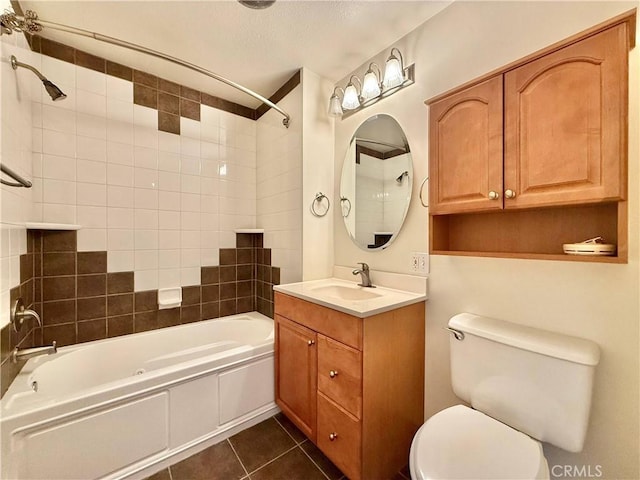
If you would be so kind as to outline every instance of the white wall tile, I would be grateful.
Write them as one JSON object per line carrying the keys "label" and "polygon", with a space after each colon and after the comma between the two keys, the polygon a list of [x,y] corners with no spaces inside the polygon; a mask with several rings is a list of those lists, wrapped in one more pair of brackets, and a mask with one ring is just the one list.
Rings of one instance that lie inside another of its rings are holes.
{"label": "white wall tile", "polygon": [[134,190],[134,201],[136,209],[153,209],[157,210],[159,207],[159,193],[168,193],[166,192],[158,192],[157,190],[136,188]]}
{"label": "white wall tile", "polygon": [[201,200],[199,194],[194,194],[182,193],[180,196],[180,210],[187,212],[200,212],[200,207]]}
{"label": "white wall tile", "polygon": [[43,184],[43,202],[51,204],[59,204],[76,205],[76,195],[75,182],[49,179],[44,179]]}
{"label": "white wall tile", "polygon": [[171,269],[159,269],[159,288],[164,288],[177,287],[181,286],[181,272],[180,268],[175,268]]}
{"label": "white wall tile", "polygon": [[106,94],[108,98],[129,102],[133,103],[133,83],[122,79],[107,75],[106,78]]}
{"label": "white wall tile", "polygon": [[159,248],[164,250],[171,249],[180,249],[181,246],[180,241],[180,230],[175,230],[159,229]]}
{"label": "white wall tile", "polygon": [[78,231],[77,242],[78,251],[84,252],[87,251],[107,251],[107,229],[95,229],[85,228],[84,227]]}
{"label": "white wall tile", "polygon": [[133,208],[107,207],[107,225],[109,229],[130,229],[134,228],[134,212]]}
{"label": "white wall tile", "polygon": [[105,96],[107,92],[106,85],[107,76],[99,72],[86,68],[76,66],[76,89],[83,90]]}
{"label": "white wall tile", "polygon": [[162,230],[181,230],[181,213],[178,211],[171,211],[159,210],[159,228]]}
{"label": "white wall tile", "polygon": [[183,156],[181,158],[181,167],[180,171],[182,174],[193,175],[200,175],[200,157]]}
{"label": "white wall tile", "polygon": [[134,254],[135,268],[136,272],[140,270],[158,270],[158,250],[136,250]]}
{"label": "white wall tile", "polygon": [[190,138],[200,140],[201,123],[198,121],[190,119],[184,117],[180,117],[180,132],[181,138]]}
{"label": "white wall tile", "polygon": [[134,166],[134,147],[130,144],[107,141],[107,163],[131,166]]}
{"label": "white wall tile", "polygon": [[194,249],[184,248],[181,251],[181,268],[188,267],[200,267],[200,249],[198,248]]}
{"label": "white wall tile", "polygon": [[158,137],[158,147],[160,151],[165,152],[179,154],[181,149],[180,142],[180,136],[166,132],[159,132]]}
{"label": "white wall tile", "polygon": [[158,269],[154,270],[147,270],[135,271],[134,276],[134,287],[136,291],[142,291],[158,289]]}
{"label": "white wall tile", "polygon": [[135,229],[158,229],[158,210],[135,209],[134,218]]}
{"label": "white wall tile", "polygon": [[130,187],[123,187],[119,186],[109,185],[107,188],[107,204],[109,207],[134,208],[134,188]]}
{"label": "white wall tile", "polygon": [[52,130],[65,133],[74,134],[76,133],[76,116],[74,111],[56,107],[58,106],[42,105],[42,115],[41,124],[44,129]]}
{"label": "white wall tile", "polygon": [[158,183],[159,189],[165,191],[180,192],[181,188],[181,178],[179,173],[160,171],[158,177]]}
{"label": "white wall tile", "polygon": [[180,147],[180,152],[183,156],[187,156],[200,157],[200,143],[199,139],[189,138],[181,136],[180,139],[181,144]]}
{"label": "white wall tile", "polygon": [[106,118],[98,116],[81,113],[77,113],[76,118],[77,122],[76,127],[76,133],[79,135],[93,138],[106,139],[107,135],[107,123]]}
{"label": "white wall tile", "polygon": [[50,155],[43,155],[42,172],[42,177],[48,179],[54,179],[72,181],[76,181],[76,162],[75,158]]}
{"label": "white wall tile", "polygon": [[84,90],[76,89],[77,111],[80,113],[104,117],[106,116],[106,96]]}
{"label": "white wall tile", "polygon": [[159,232],[156,228],[155,230],[135,230],[135,250],[157,250],[159,247]]}
{"label": "white wall tile", "polygon": [[180,179],[181,177],[181,192],[186,193],[195,193],[200,194],[200,177],[193,175],[187,175],[181,174]]}
{"label": "white wall tile", "polygon": [[176,268],[180,268],[180,257],[181,259],[180,249],[162,249],[158,251],[158,265],[160,269]]}
{"label": "white wall tile", "polygon": [[113,164],[107,164],[107,184],[109,185],[126,186],[133,187],[134,183],[134,175],[133,167],[121,165]]}
{"label": "white wall tile", "polygon": [[134,149],[134,165],[138,167],[157,170],[158,168],[158,150],[154,148],[149,148],[145,147],[135,146]]}
{"label": "white wall tile", "polygon": [[76,224],[76,209],[75,205],[55,204],[43,203],[42,208],[43,206],[42,220],[43,222],[58,223],[65,223]]}
{"label": "white wall tile", "polygon": [[183,286],[198,285],[201,283],[201,278],[200,274],[201,272],[200,267],[189,267],[185,268],[181,268],[181,283]]}
{"label": "white wall tile", "polygon": [[189,230],[181,229],[181,247],[183,251],[186,249],[199,249],[201,245],[200,243],[201,239],[199,230]]}
{"label": "white wall tile", "polygon": [[136,167],[134,170],[134,184],[136,188],[154,189],[158,188],[159,182],[159,173],[157,169],[153,169],[141,168]]}
{"label": "white wall tile", "polygon": [[76,152],[77,158],[106,162],[106,140],[88,137],[77,136],[76,141]]}
{"label": "white wall tile", "polygon": [[[181,193],[177,192],[160,191],[158,197],[159,201],[158,208],[161,210],[179,211],[182,209],[181,204]],[[152,192],[152,190],[146,190]]]}
{"label": "white wall tile", "polygon": [[97,228],[106,229],[107,225],[107,207],[101,206],[77,206],[76,211],[77,211],[76,215],[77,221],[83,228]]}
{"label": "white wall tile", "polygon": [[134,118],[133,104],[130,102],[120,101],[120,100],[107,97],[106,102],[106,115],[107,119],[123,123],[124,125],[130,124],[132,129]]}
{"label": "white wall tile", "polygon": [[107,189],[106,185],[101,185],[90,183],[76,182],[76,201],[78,206],[84,205],[103,206],[107,206]]}
{"label": "white wall tile", "polygon": [[120,143],[124,143],[128,144],[133,145],[134,141],[134,132],[131,123],[128,123],[116,120],[111,119],[107,119],[107,140]]}
{"label": "white wall tile", "polygon": [[[112,251],[126,250],[127,251],[133,251],[135,247],[134,234],[133,229],[119,229],[109,228],[107,234],[107,247],[110,255]],[[131,266],[128,270],[133,270],[133,255],[132,257]]]}
{"label": "white wall tile", "polygon": [[106,184],[107,178],[107,167],[105,163],[101,161],[94,161],[80,158],[76,161],[77,181],[80,182],[102,184]]}
{"label": "white wall tile", "polygon": [[58,132],[46,129],[42,131],[42,152],[47,154],[70,157],[75,157],[76,151],[76,140],[74,134]]}
{"label": "white wall tile", "polygon": [[115,272],[134,271],[134,254],[133,250],[112,251],[110,247],[107,257],[107,272]]}

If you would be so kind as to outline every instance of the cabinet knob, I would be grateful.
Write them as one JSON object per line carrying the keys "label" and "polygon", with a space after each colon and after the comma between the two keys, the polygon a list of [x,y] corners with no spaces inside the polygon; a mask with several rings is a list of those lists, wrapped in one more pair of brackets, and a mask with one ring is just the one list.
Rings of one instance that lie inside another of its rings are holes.
{"label": "cabinet knob", "polygon": [[330,441],[334,441],[338,436],[338,434],[334,432],[333,432],[329,434],[329,439]]}
{"label": "cabinet knob", "polygon": [[329,376],[332,378],[334,378],[338,375],[338,371],[332,370],[329,372]]}
{"label": "cabinet knob", "polygon": [[314,340],[308,340],[308,346],[312,346],[316,343],[315,342]]}
{"label": "cabinet knob", "polygon": [[516,193],[514,190],[508,189],[505,192],[505,198],[510,199],[514,198],[516,197]]}
{"label": "cabinet knob", "polygon": [[495,191],[490,191],[488,195],[488,198],[491,200],[497,200],[499,197],[499,193]]}

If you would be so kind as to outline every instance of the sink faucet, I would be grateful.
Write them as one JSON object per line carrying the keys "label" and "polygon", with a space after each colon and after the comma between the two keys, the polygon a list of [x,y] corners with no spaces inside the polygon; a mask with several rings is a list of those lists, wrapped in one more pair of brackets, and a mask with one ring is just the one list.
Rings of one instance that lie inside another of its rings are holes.
{"label": "sink faucet", "polygon": [[57,353],[56,341],[53,341],[51,346],[47,346],[31,348],[23,349],[14,348],[11,354],[11,359],[12,363],[17,363],[18,360],[26,360],[33,357],[48,354],[48,355]]}
{"label": "sink faucet", "polygon": [[361,274],[361,283],[357,284],[360,286],[365,287],[375,288],[375,286],[371,283],[369,266],[363,262],[358,262],[361,267],[360,269],[354,269],[352,272],[353,275]]}

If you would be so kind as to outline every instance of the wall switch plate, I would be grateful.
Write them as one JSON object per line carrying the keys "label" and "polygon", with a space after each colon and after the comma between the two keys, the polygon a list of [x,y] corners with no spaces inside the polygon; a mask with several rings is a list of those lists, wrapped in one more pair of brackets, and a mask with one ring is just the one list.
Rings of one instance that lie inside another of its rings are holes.
{"label": "wall switch plate", "polygon": [[427,274],[427,268],[428,262],[427,258],[428,254],[419,252],[412,252],[410,259],[410,271],[420,274],[425,275]]}

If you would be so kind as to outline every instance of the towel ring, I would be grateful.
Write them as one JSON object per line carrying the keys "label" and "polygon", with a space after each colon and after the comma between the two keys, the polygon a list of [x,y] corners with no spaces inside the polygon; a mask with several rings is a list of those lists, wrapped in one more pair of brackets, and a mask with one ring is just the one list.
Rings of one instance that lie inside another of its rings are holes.
{"label": "towel ring", "polygon": [[[349,216],[351,209],[351,204],[350,200],[346,197],[341,197],[340,200],[341,204],[342,216],[345,218]],[[346,214],[345,211],[345,202],[346,204]]]}
{"label": "towel ring", "polygon": [[[330,201],[328,197],[321,192],[317,192],[315,196],[313,201],[312,201],[310,209],[312,214],[317,217],[324,217],[328,212],[330,208]],[[327,201],[327,206],[323,213],[316,211],[316,203],[321,203],[323,199]]]}
{"label": "towel ring", "polygon": [[425,177],[420,186],[419,193],[419,198],[421,203],[423,207],[428,208],[429,205],[424,203],[423,196],[423,188],[425,184],[429,179],[428,175],[427,177]]}

